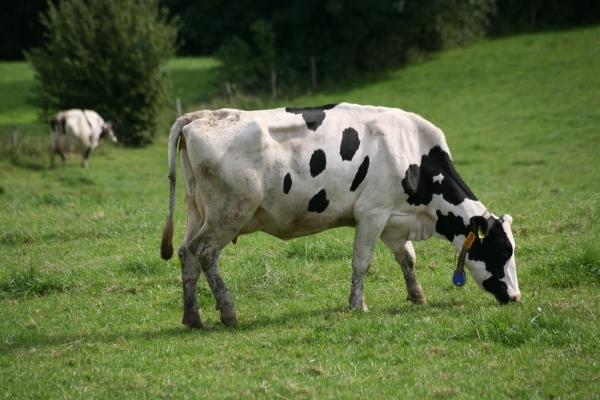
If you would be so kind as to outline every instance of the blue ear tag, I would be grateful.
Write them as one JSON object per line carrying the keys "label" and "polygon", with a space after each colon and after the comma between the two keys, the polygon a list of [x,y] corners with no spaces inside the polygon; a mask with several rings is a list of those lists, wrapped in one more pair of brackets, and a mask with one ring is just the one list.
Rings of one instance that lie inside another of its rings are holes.
{"label": "blue ear tag", "polygon": [[459,287],[463,286],[466,282],[466,274],[464,270],[464,269],[459,271],[459,269],[455,270],[453,274],[452,281],[455,286]]}

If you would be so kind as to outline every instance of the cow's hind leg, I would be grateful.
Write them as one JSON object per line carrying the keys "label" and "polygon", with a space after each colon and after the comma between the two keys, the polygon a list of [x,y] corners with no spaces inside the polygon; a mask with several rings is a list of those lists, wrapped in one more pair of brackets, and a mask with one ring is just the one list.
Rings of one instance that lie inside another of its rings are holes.
{"label": "cow's hind leg", "polygon": [[182,323],[193,328],[200,328],[202,327],[197,300],[197,283],[202,269],[200,257],[198,255],[199,238],[203,227],[204,218],[195,204],[193,197],[186,192],[187,218],[186,231],[183,244],[179,251],[179,256],[181,264],[183,295],[183,314]]}
{"label": "cow's hind leg", "polygon": [[221,249],[237,234],[237,229],[221,229],[217,232],[213,230],[210,221],[206,221],[204,217],[196,206],[194,199],[190,195],[186,195],[186,200],[188,207],[188,218],[186,235],[184,243],[179,252],[182,268],[182,278],[184,306],[182,323],[191,327],[202,327],[197,300],[197,283],[200,273],[204,272],[208,283],[216,301],[217,308],[220,312],[221,321],[228,326],[234,325],[236,321],[233,300],[219,272],[218,265],[218,260]]}
{"label": "cow's hind leg", "polygon": [[421,286],[416,279],[415,268],[416,256],[412,242],[401,239],[396,239],[393,234],[386,232],[381,237],[384,242],[393,252],[396,260],[401,267],[406,284],[407,294],[407,300],[411,301],[414,304],[425,304],[425,297]]}
{"label": "cow's hind leg", "polygon": [[372,218],[365,218],[357,221],[354,241],[352,267],[353,271],[352,278],[352,284],[349,299],[349,306],[351,310],[356,310],[361,309],[364,311],[368,311],[364,296],[363,288],[364,278],[370,266],[374,248],[383,229],[387,216],[375,216]]}
{"label": "cow's hind leg", "polygon": [[184,244],[179,251],[179,255],[182,271],[183,303],[184,304],[182,323],[192,328],[201,328],[202,326],[197,299],[197,284],[201,268],[199,259],[189,247]]}
{"label": "cow's hind leg", "polygon": [[62,162],[62,166],[64,166],[66,161],[66,157],[63,150],[63,145],[61,142],[62,140],[57,133],[52,133],[51,140],[51,151],[50,164],[50,168],[53,168],[55,163],[54,162],[55,156],[57,153],[60,157]]}
{"label": "cow's hind leg", "polygon": [[209,286],[216,302],[216,308],[220,313],[220,319],[222,323],[228,326],[234,326],[236,322],[236,317],[233,300],[220,274],[218,267],[218,260],[220,252],[216,247],[210,244],[205,244],[200,250],[200,255],[201,265]]}
{"label": "cow's hind leg", "polygon": [[182,246],[180,250],[180,258],[182,262],[182,280],[184,295],[184,309],[182,322],[186,325],[192,327],[202,327],[200,319],[197,301],[197,283],[201,270],[205,274],[207,281],[216,301],[217,308],[220,312],[221,321],[228,326],[232,326],[236,323],[236,318],[233,301],[229,292],[218,270],[218,261],[220,249],[217,243],[205,235],[201,235],[187,245]]}
{"label": "cow's hind leg", "polygon": [[87,168],[88,168],[89,164],[89,158],[93,148],[89,147],[84,151],[82,161],[82,167]]}

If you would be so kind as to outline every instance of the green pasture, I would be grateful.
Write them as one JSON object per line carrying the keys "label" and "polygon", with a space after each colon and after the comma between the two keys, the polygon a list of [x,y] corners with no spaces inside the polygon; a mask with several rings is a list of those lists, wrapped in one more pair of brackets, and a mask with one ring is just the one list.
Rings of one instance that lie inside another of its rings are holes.
{"label": "green pasture", "polygon": [[[454,288],[450,282],[456,253],[450,244],[437,239],[416,243],[418,277],[429,303],[418,307],[407,302],[402,275],[390,252],[380,243],[365,285],[369,313],[347,311],[353,230],[343,229],[285,242],[260,233],[242,237],[224,250],[221,259],[221,271],[237,304],[238,326],[232,330],[222,326],[206,283],[200,283],[199,299],[206,330],[189,330],[180,324],[182,307],[178,260],[162,261],[159,257],[160,239],[168,202],[165,131],[153,146],[132,150],[105,144],[92,156],[89,170],[80,169],[78,155],[73,155],[64,168],[48,170],[48,132],[44,125],[36,125],[36,111],[24,103],[33,71],[24,63],[0,63],[0,398],[311,398],[318,399],[363,398],[524,398],[596,399],[600,389],[600,27],[483,41],[467,48],[448,51],[396,71],[273,105],[314,105],[342,101],[400,107],[423,115],[445,131],[458,170],[475,194],[496,214],[512,214],[518,271],[523,302],[501,307],[470,279],[463,289]],[[176,59],[169,65],[174,94],[186,105],[205,101],[215,61],[205,59]],[[185,221],[181,178],[178,182],[175,245],[181,242]],[[9,138],[12,125],[21,130],[20,143],[12,149]]]}

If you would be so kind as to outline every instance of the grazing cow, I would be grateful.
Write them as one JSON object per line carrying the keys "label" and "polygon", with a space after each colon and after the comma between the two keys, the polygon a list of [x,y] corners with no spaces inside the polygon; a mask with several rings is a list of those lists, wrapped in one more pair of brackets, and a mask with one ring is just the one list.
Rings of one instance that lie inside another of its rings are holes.
{"label": "grazing cow", "polygon": [[114,144],[118,141],[113,131],[111,122],[105,122],[103,118],[96,112],[92,110],[73,109],[60,112],[51,120],[51,168],[54,164],[54,155],[57,154],[61,157],[64,166],[66,159],[65,154],[68,150],[70,140],[74,140],[82,152],[83,157],[82,166],[87,167],[90,154],[99,144],[101,138],[109,137]]}
{"label": "grazing cow", "polygon": [[171,129],[168,147],[170,190],[169,212],[163,234],[161,249],[161,257],[168,260],[173,254],[172,242],[176,168],[176,149],[178,141],[186,192],[187,228],[179,255],[182,267],[183,301],[183,323],[191,327],[201,327],[196,291],[199,274],[204,271],[224,324],[233,325],[236,319],[232,298],[220,275],[217,264],[219,255],[224,246],[242,234],[262,231],[286,240],[341,226],[355,226],[349,305],[351,309],[368,310],[363,295],[363,279],[369,268],[375,244],[380,238],[393,252],[403,272],[409,300],[417,304],[425,303],[423,291],[415,276],[415,254],[411,241],[422,240],[435,236],[449,240],[461,253],[454,284],[464,284],[462,268],[465,261],[477,284],[493,294],[499,302],[519,301],[520,295],[517,280],[510,215],[499,217],[490,213],[471,191],[456,172],[442,131],[418,115],[391,108],[342,104],[309,108],[291,108],[256,111],[226,109],[189,113],[177,119]]}

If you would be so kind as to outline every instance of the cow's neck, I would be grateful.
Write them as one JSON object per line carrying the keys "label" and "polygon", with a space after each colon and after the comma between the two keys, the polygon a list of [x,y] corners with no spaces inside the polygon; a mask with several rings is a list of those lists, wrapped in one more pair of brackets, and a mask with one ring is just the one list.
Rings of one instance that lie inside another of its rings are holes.
{"label": "cow's neck", "polygon": [[471,218],[484,215],[488,209],[478,200],[465,199],[463,202],[457,205],[452,204],[440,198],[435,205],[436,222],[435,231],[436,235],[446,239],[453,243],[456,248],[460,251],[464,240],[470,229]]}

